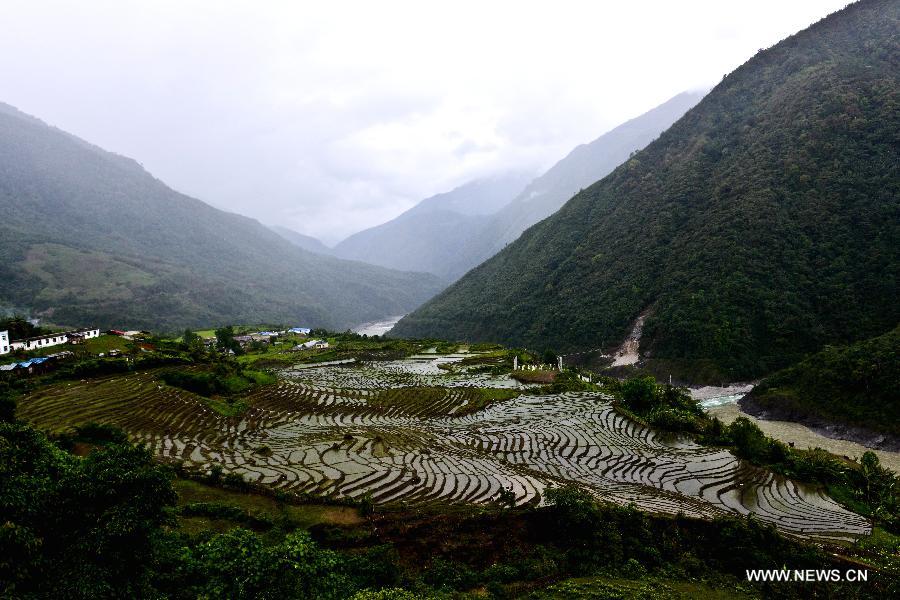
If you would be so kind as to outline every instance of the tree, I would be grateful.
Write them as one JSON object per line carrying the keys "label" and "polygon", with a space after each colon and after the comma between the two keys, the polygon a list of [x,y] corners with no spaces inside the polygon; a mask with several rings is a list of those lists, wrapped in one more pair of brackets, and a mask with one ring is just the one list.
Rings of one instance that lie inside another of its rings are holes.
{"label": "tree", "polygon": [[229,325],[215,330],[215,334],[217,342],[217,347],[219,350],[224,352],[230,350],[236,354],[240,354],[242,351],[240,344],[235,339],[234,327]]}
{"label": "tree", "polygon": [[655,380],[651,375],[646,377],[634,378],[628,380],[621,386],[621,393],[623,400],[628,408],[638,413],[644,413],[648,411],[656,404],[657,386]]}
{"label": "tree", "polygon": [[201,351],[203,350],[203,342],[202,338],[190,329],[185,329],[182,338],[182,344],[185,349],[192,352]]}
{"label": "tree", "polygon": [[554,365],[557,363],[558,357],[552,350],[546,350],[543,354],[542,360],[545,364]]}
{"label": "tree", "polygon": [[20,315],[17,315],[10,318],[0,319],[0,331],[8,330],[10,339],[21,339],[40,335],[49,331],[46,329],[36,326]]}
{"label": "tree", "polygon": [[735,447],[735,453],[742,457],[747,459],[765,463],[768,459],[769,441],[757,425],[745,417],[739,417],[728,428],[730,438]]}
{"label": "tree", "polygon": [[343,571],[340,555],[330,550],[321,549],[305,531],[289,534],[283,542],[275,546],[267,546],[260,537],[248,530],[236,529],[225,534],[218,535],[189,551],[189,568],[193,573],[192,581],[197,587],[196,596],[200,598],[271,599],[289,598],[310,599],[346,598],[352,591],[348,580]]}
{"label": "tree", "polygon": [[152,539],[166,519],[165,508],[175,503],[170,470],[154,463],[147,449],[126,444],[116,444],[95,450],[84,459],[65,454],[40,433],[25,424],[0,423],[0,509],[4,522],[0,529],[0,597],[55,597],[78,598],[147,596],[152,558]]}

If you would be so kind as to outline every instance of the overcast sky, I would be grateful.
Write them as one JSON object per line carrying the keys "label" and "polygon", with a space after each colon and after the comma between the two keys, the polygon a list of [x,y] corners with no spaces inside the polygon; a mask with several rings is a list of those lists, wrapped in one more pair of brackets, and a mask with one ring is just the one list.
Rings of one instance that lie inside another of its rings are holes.
{"label": "overcast sky", "polygon": [[134,158],[170,186],[215,205],[334,242],[353,232],[390,219],[423,198],[481,176],[511,168],[546,169],[574,147],[684,91],[712,86],[755,53],[847,4],[846,0],[820,0],[565,2],[389,2],[243,2],[180,0],[47,2],[0,0],[0,100],[107,149]]}

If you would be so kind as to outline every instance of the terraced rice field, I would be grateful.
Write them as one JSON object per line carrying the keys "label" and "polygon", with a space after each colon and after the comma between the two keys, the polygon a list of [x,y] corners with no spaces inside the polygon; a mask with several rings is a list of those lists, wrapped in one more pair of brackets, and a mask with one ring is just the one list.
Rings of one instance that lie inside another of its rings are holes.
{"label": "terraced rice field", "polygon": [[455,358],[430,356],[392,362],[318,367],[284,372],[278,383],[254,391],[246,399],[252,407],[240,417],[225,417],[208,408],[199,396],[158,383],[153,372],[59,385],[38,391],[20,403],[20,416],[42,427],[57,430],[92,420],[119,425],[161,457],[182,460],[200,467],[216,463],[255,482],[290,491],[337,497],[358,497],[369,493],[375,502],[491,502],[503,488],[513,490],[517,504],[537,503],[546,486],[577,482],[601,499],[634,504],[648,511],[706,516],[751,513],[789,533],[814,538],[854,538],[869,531],[864,518],[847,511],[820,492],[743,463],[726,451],[699,446],[692,441],[664,436],[619,416],[601,394],[571,393],[548,396],[523,396],[494,404],[473,414],[464,414],[466,405],[475,399],[476,387],[523,387],[510,378],[445,372],[436,365]]}

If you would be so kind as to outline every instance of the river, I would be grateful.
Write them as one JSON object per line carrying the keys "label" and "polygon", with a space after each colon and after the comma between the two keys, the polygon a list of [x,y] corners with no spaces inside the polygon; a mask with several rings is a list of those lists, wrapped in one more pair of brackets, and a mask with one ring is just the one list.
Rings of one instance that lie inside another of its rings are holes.
{"label": "river", "polygon": [[362,324],[355,327],[351,330],[361,335],[373,336],[376,335],[383,335],[389,331],[404,315],[398,315],[400,316],[389,317],[385,319]]}
{"label": "river", "polygon": [[871,449],[852,441],[829,438],[799,423],[786,421],[762,420],[742,411],[736,402],[753,387],[749,384],[737,384],[732,386],[720,388],[714,387],[693,388],[690,393],[710,415],[717,417],[727,425],[742,416],[756,423],[765,434],[786,443],[793,442],[796,448],[820,447],[834,454],[857,459],[867,450],[872,450],[879,457],[881,464],[896,473],[900,473],[900,453]]}

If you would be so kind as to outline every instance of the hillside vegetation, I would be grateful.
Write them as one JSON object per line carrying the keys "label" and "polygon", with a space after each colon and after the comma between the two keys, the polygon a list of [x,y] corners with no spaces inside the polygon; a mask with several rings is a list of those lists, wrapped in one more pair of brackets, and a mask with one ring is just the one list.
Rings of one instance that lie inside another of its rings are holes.
{"label": "hillside vegetation", "polygon": [[225,322],[287,322],[341,328],[410,311],[441,288],[434,276],[403,273],[319,255],[298,248],[252,219],[221,211],[170,189],[131,160],[105,151],[0,103],[0,289],[0,306],[27,310],[54,323],[167,329]]}
{"label": "hillside vegetation", "polygon": [[516,239],[531,226],[553,214],[578,192],[606,176],[635,153],[651,142],[701,100],[706,91],[700,92],[683,92],[650,110],[614,128],[588,143],[579,145],[542,175],[536,178],[510,202],[484,222],[477,232],[460,244],[450,268],[457,278],[494,255]]}
{"label": "hillside vegetation", "polygon": [[792,366],[765,378],[741,404],[751,412],[768,414],[778,418],[799,419],[823,424],[828,422],[857,427],[893,436],[895,445],[900,445],[900,344],[900,326],[885,335],[846,346],[830,346]]}
{"label": "hillside vegetation", "polygon": [[893,327],[900,317],[897,299],[900,276],[900,156],[897,151],[900,126],[900,43],[897,39],[899,3],[883,0],[868,0],[851,5],[756,56],[732,73],[662,136],[599,182],[575,196],[558,213],[528,230],[515,242],[398,324],[392,333],[403,336],[441,335],[449,338],[498,341],[538,348],[579,349],[620,343],[636,316],[650,308],[641,345],[644,355],[669,359],[709,360],[735,379],[776,370],[829,343],[840,343],[877,335]]}
{"label": "hillside vegetation", "polygon": [[699,101],[703,93],[681,93],[647,112],[616,127],[589,143],[578,146],[545,173],[534,179],[519,172],[471,182],[446,193],[428,198],[392,221],[350,236],[335,248],[335,255],[393,268],[434,273],[450,283],[495,254],[533,224],[551,215],[576,193],[608,174],[634,152],[643,148]]}

